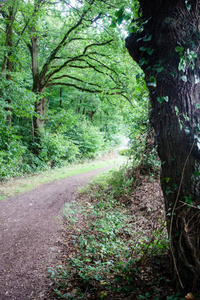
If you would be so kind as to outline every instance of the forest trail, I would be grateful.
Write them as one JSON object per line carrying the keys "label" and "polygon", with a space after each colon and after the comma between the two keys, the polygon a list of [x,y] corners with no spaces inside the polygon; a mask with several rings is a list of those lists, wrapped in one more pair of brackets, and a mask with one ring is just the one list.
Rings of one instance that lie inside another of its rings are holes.
{"label": "forest trail", "polygon": [[42,185],[28,192],[12,197],[6,199],[0,202],[0,300],[24,300],[33,299],[38,300],[51,299],[45,295],[49,288],[50,282],[47,276],[47,270],[48,266],[58,264],[59,251],[61,247],[62,235],[62,220],[60,212],[65,202],[69,202],[75,199],[77,188],[88,183],[93,176],[103,171],[112,168],[109,166],[66,178],[67,179],[58,180]]}

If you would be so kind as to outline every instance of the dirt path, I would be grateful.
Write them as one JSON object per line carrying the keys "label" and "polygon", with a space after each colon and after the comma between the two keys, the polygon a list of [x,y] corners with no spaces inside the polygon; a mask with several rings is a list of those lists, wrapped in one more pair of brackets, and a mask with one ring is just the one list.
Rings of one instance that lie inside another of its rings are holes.
{"label": "dirt path", "polygon": [[52,259],[52,263],[56,264],[59,251],[62,238],[62,229],[60,219],[55,217],[59,215],[61,209],[65,202],[71,202],[75,197],[77,187],[82,186],[88,182],[94,175],[112,167],[111,166],[95,170],[43,185],[29,192],[12,197],[0,202],[0,300],[26,300],[31,299],[42,300],[46,299],[51,300],[45,295],[50,283],[47,277],[47,269]]}

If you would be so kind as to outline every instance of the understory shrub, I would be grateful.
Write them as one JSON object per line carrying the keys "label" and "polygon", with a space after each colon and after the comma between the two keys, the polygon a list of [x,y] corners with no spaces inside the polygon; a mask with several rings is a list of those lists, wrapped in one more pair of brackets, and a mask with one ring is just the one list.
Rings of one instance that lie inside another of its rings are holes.
{"label": "understory shrub", "polygon": [[23,156],[26,152],[26,147],[22,144],[21,140],[21,136],[17,135],[16,131],[11,127],[2,125],[1,123],[0,136],[0,179],[7,177],[7,178],[19,175],[20,173],[21,166],[23,163]]}
{"label": "understory shrub", "polygon": [[71,163],[88,158],[93,158],[98,157],[99,153],[106,150],[106,144],[104,141],[103,135],[98,128],[94,126],[88,121],[83,118],[80,119],[72,113],[61,110],[60,113],[50,115],[47,124],[47,128],[41,131],[38,140],[34,142],[33,139],[31,129],[31,122],[26,119],[20,120],[21,124],[23,120],[23,127],[19,126],[17,117],[15,115],[15,119],[16,126],[7,126],[6,122],[2,119],[0,134],[0,178],[4,179],[16,176],[20,176],[26,173],[31,173],[46,170],[52,167],[59,167],[66,163]]}
{"label": "understory shrub", "polygon": [[46,131],[42,131],[40,134],[40,146],[41,150],[38,157],[43,161],[52,165],[52,166],[56,165],[57,166],[61,165],[64,161],[70,162],[75,162],[80,155],[79,155],[79,151],[78,146],[77,146],[73,143],[65,138],[63,134],[55,133],[54,134]]}
{"label": "understory shrub", "polygon": [[96,127],[91,124],[88,121],[84,120],[83,121],[76,125],[65,129],[64,134],[72,140],[75,145],[77,145],[78,148],[82,157],[85,158],[93,158],[97,156],[104,148],[104,140],[103,138],[104,134],[100,132],[100,130]]}
{"label": "understory shrub", "polygon": [[54,133],[63,135],[65,139],[70,141],[78,147],[80,156],[82,158],[93,158],[97,156],[101,151],[105,150],[106,144],[104,140],[104,133],[99,131],[101,130],[93,124],[83,116],[77,115],[73,112],[61,109],[58,111],[50,112],[48,116],[47,126],[50,132],[54,132]]}

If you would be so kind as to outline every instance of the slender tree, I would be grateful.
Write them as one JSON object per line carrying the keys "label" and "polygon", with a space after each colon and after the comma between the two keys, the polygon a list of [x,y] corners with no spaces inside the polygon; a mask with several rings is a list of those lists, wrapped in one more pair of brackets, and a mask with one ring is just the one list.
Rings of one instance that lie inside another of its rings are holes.
{"label": "slender tree", "polygon": [[17,0],[7,1],[5,0],[0,6],[0,13],[1,19],[0,28],[2,33],[1,37],[1,41],[2,51],[3,57],[0,58],[1,66],[1,80],[6,79],[5,83],[7,94],[9,94],[8,90],[10,90],[10,96],[6,100],[7,104],[6,108],[7,114],[7,124],[11,126],[11,120],[12,108],[17,105],[13,101],[12,96],[12,92],[10,88],[13,84],[13,72],[16,72],[15,66],[20,63],[21,66],[27,63],[21,60],[22,55],[21,55],[24,50],[22,47],[22,42],[25,37],[30,22],[33,20],[38,9],[37,7],[28,12],[28,17],[26,18],[27,11],[31,7],[30,2],[25,4],[23,0]]}
{"label": "slender tree", "polygon": [[[13,45],[13,28],[12,28],[16,13],[17,9],[16,8],[16,1],[13,1],[13,3],[7,5],[7,10],[2,10],[2,6],[0,8],[0,12],[2,16],[6,21],[5,32],[5,46],[6,52],[4,55],[2,67],[1,72],[1,76],[5,75],[4,74],[5,72],[6,79],[8,82],[8,87],[9,85],[9,80],[10,82],[12,78],[13,62],[13,53],[12,49]],[[7,105],[6,109],[7,113],[7,125],[11,126],[11,100],[12,99],[8,98],[6,99]]]}
{"label": "slender tree", "polygon": [[158,152],[162,164],[161,173],[161,183],[165,201],[167,222],[176,288],[184,294],[190,292],[200,292],[200,190],[200,140],[199,136],[200,130],[200,80],[199,65],[200,49],[199,45],[200,27],[199,19],[200,1],[194,0],[157,0],[153,1],[147,0],[140,0],[139,17],[135,22],[132,33],[126,38],[126,46],[131,56],[140,66],[144,72],[146,83],[149,89],[151,105],[150,112],[150,120],[154,128]]}

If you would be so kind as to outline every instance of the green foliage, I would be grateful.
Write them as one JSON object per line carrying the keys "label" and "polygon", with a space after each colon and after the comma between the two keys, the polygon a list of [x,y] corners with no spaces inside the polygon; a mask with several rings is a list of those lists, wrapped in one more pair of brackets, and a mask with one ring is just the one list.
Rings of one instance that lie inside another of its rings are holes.
{"label": "green foliage", "polygon": [[102,150],[105,150],[104,133],[101,133],[98,127],[92,125],[90,121],[83,116],[82,117],[76,114],[71,111],[65,112],[62,108],[59,112],[51,113],[48,118],[49,120],[48,125],[52,132],[56,132],[60,135],[62,135],[65,140],[69,140],[75,145],[76,145],[79,151],[79,158],[93,158],[97,156]]}
{"label": "green foliage", "polygon": [[80,152],[83,158],[94,158],[103,148],[104,143],[103,136],[104,134],[100,132],[98,128],[93,126],[94,125],[89,124],[89,122],[84,120],[78,124],[78,126],[71,127],[70,129],[68,128],[67,127],[63,133],[67,136],[69,136],[75,145],[77,145]]}
{"label": "green foliage", "polygon": [[189,0],[185,0],[185,4],[188,11],[190,11],[191,7],[191,4],[187,2],[189,2]]}
{"label": "green foliage", "polygon": [[[124,176],[124,167],[120,170],[108,175],[101,176],[82,192],[83,201],[66,204],[63,210],[66,219],[65,224],[66,230],[71,233],[68,237],[68,245],[72,245],[72,255],[66,259],[65,266],[59,266],[55,269],[50,268],[49,273],[52,278],[56,278],[57,286],[55,290],[58,297],[62,299],[83,299],[90,292],[97,297],[104,298],[110,293],[114,292],[122,297],[136,291],[136,283],[140,270],[137,263],[145,258],[147,254],[156,255],[163,253],[168,249],[168,241],[165,232],[162,230],[153,234],[153,238],[149,239],[142,238],[141,233],[137,231],[134,221],[134,216],[129,212],[127,207],[118,200],[119,184]],[[126,167],[126,174],[129,172]]]}
{"label": "green foliage", "polygon": [[130,156],[130,152],[132,152],[128,149],[123,149],[119,151],[119,154],[123,156]]}
{"label": "green foliage", "polygon": [[[138,17],[139,2],[136,0],[132,1],[134,2],[127,1],[129,2],[127,4],[126,1],[123,2],[124,5],[120,7],[120,5],[117,7],[119,7],[115,13],[112,17],[112,22],[110,26],[110,27],[117,28],[115,27],[120,28],[123,24],[123,29],[126,29],[129,33],[134,32],[139,29],[138,28],[139,22],[138,23],[139,15]],[[134,19],[134,23],[133,21]]]}
{"label": "green foliage", "polygon": [[132,171],[131,171],[137,165],[132,165],[132,162],[131,165],[125,165],[119,168],[121,169],[117,170],[116,170],[112,172],[112,177],[109,178],[108,182],[112,192],[113,192],[112,196],[115,198],[120,196],[123,195],[130,194],[132,190],[135,178]]}
{"label": "green foliage", "polygon": [[163,96],[161,97],[157,97],[157,101],[160,103],[163,103],[164,101],[167,102],[169,101],[169,97],[167,96]]}
{"label": "green foliage", "polygon": [[[67,222],[66,224],[68,231],[73,229],[72,242],[77,245],[77,255],[69,259],[65,268],[60,268],[57,270],[59,278],[65,279],[64,287],[70,283],[67,282],[73,279],[71,278],[79,278],[79,280],[86,287],[90,280],[94,280],[104,289],[117,289],[117,283],[113,277],[113,275],[117,276],[128,260],[131,251],[130,247],[122,237],[130,232],[130,228],[126,228],[124,224],[129,223],[129,217],[122,214],[122,209],[115,201],[107,199],[94,204],[88,203],[71,203],[65,207],[64,212]],[[131,280],[132,279],[127,276],[126,280],[127,288],[124,284],[124,291],[118,291],[126,294],[126,291],[135,290],[135,288],[130,286]],[[77,289],[73,299],[82,299],[85,291]],[[81,220],[85,223],[85,231],[79,231],[79,216],[81,216]],[[68,299],[68,293],[63,294],[64,299]],[[58,296],[60,292],[57,290]]]}
{"label": "green foliage", "polygon": [[181,294],[180,293],[176,293],[176,294],[166,298],[168,299],[166,300],[183,300],[186,298],[181,297]]}
{"label": "green foliage", "polygon": [[78,156],[79,156],[79,150],[77,146],[70,141],[67,140],[62,134],[50,133],[47,131],[41,131],[40,134],[40,143],[39,147],[41,148],[38,158],[52,166],[57,166],[62,165],[64,161],[68,162],[72,162],[76,161]]}
{"label": "green foliage", "polygon": [[[1,106],[0,119],[4,114],[4,119],[7,113],[8,114],[13,114],[18,117],[30,118],[34,113],[34,105],[36,98],[35,94],[29,90],[25,87],[24,86],[24,81],[23,77],[21,73],[13,72],[12,75],[13,79],[8,81],[4,76],[0,77],[0,100]],[[9,111],[5,112],[5,107],[10,108],[11,112]],[[11,104],[8,104],[7,100],[9,100]]]}
{"label": "green foliage", "polygon": [[2,179],[5,177],[12,177],[18,175],[19,175],[19,171],[21,168],[24,153],[26,152],[26,147],[24,147],[21,141],[21,136],[17,135],[17,133],[14,129],[4,125],[1,121],[0,124],[0,150],[1,148],[0,155],[0,179]]}
{"label": "green foliage", "polygon": [[188,49],[190,48],[185,49],[184,46],[179,43],[178,43],[179,45],[175,47],[175,53],[176,51],[179,55],[180,59],[178,69],[180,72],[181,70],[183,74],[182,77],[181,77],[184,82],[187,82],[187,70],[189,67],[193,70],[194,70],[196,61],[197,55],[195,52],[195,51]]}
{"label": "green foliage", "polygon": [[[121,134],[126,136],[129,131],[133,144],[135,138],[143,128],[139,129],[144,119],[146,119],[147,97],[146,88],[141,88],[140,84],[143,80],[140,69],[134,63],[131,67],[124,45],[124,19],[131,27],[131,18],[137,14],[137,6],[131,4],[131,11],[129,1],[125,1],[122,8],[119,0],[114,1],[110,4],[106,1],[95,0],[94,2],[82,1],[81,6],[79,1],[74,1],[73,7],[67,2],[63,2],[58,5],[51,2],[46,2],[36,8],[36,2],[28,2],[18,1],[14,15],[9,15],[7,6],[2,6],[0,24],[2,31],[0,39],[1,50],[0,65],[2,73],[0,79],[0,122],[2,122],[2,130],[1,137],[7,139],[7,134],[5,128],[7,124],[6,117],[11,116],[10,130],[15,132],[13,136],[19,136],[15,140],[16,145],[10,143],[10,148],[1,148],[2,176],[18,176],[22,174],[43,170],[52,166],[58,166],[66,162],[72,162],[82,159],[94,158],[100,153],[114,147],[119,144]],[[36,102],[40,96],[44,98],[45,111],[44,130],[41,131],[40,140],[34,142],[34,134],[37,135],[37,128],[34,128],[34,118],[40,118],[40,111],[36,109]],[[33,76],[31,37],[38,38],[38,53],[34,53],[38,64],[38,76]],[[12,162],[8,163],[6,157],[10,157],[12,152]],[[13,46],[11,48],[7,43],[8,39]],[[6,29],[10,23],[10,34]],[[43,77],[43,82],[35,82]],[[41,150],[36,154],[35,147]],[[8,62],[12,62],[12,66],[8,67]],[[40,87],[35,94],[36,86]],[[16,152],[16,160],[13,156]],[[111,20],[114,15],[113,23]],[[84,14],[83,18],[79,17]]]}

